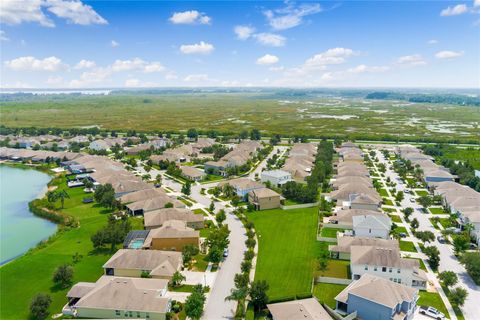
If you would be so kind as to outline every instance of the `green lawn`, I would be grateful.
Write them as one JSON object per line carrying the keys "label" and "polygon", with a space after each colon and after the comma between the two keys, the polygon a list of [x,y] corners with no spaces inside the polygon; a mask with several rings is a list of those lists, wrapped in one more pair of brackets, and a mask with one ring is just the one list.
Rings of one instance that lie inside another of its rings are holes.
{"label": "green lawn", "polygon": [[337,232],[342,232],[346,230],[347,229],[337,228],[322,228],[321,231],[321,235],[322,237],[333,238],[337,238]]}
{"label": "green lawn", "polygon": [[406,241],[400,241],[400,250],[402,251],[413,252],[417,252],[417,251],[413,243],[414,242]]}
{"label": "green lawn", "polygon": [[383,204],[385,205],[392,206],[394,205],[392,201],[390,199],[384,198],[383,199]]}
{"label": "green lawn", "polygon": [[429,195],[429,192],[424,190],[415,190],[415,193],[419,196],[425,196]]}
{"label": "green lawn", "polygon": [[315,277],[319,276],[330,277],[347,279],[351,278],[350,275],[350,261],[344,260],[339,260],[331,259],[329,260],[328,261],[328,265],[326,270],[324,271],[316,271],[314,275],[315,275]]}
{"label": "green lawn", "polygon": [[446,213],[442,207],[430,207],[428,210],[431,212],[429,213],[436,214],[448,214],[447,211]]}
{"label": "green lawn", "polygon": [[431,306],[435,308],[446,315],[448,318],[448,312],[439,294],[437,293],[428,292],[424,291],[420,291],[419,294],[419,299],[417,303],[418,306]]}
{"label": "green lawn", "polygon": [[[74,267],[74,276],[73,283],[80,281],[96,281],[103,273],[102,265],[112,256],[109,250],[101,251],[94,251],[89,237],[107,222],[106,210],[94,204],[82,204],[82,198],[86,196],[81,188],[69,189],[62,184],[59,188],[65,188],[71,198],[65,200],[65,207],[62,211],[78,218],[81,227],[59,233],[53,240],[41,248],[36,249],[0,268],[0,292],[1,298],[0,319],[28,319],[28,308],[30,301],[34,295],[41,292],[50,294],[52,301],[50,309],[51,314],[59,313],[67,300],[65,296],[68,289],[57,289],[51,280],[54,269],[58,266],[65,263],[72,263],[72,256],[77,252],[84,257]],[[143,224],[141,219],[131,219],[133,225],[138,228]]]}
{"label": "green lawn", "polygon": [[396,226],[395,230],[400,233],[406,233],[407,235],[407,229],[405,227],[401,226],[397,227]]}
{"label": "green lawn", "polygon": [[205,216],[209,216],[208,215],[204,210],[199,208],[200,209],[194,209],[193,212],[195,214],[200,214]]}
{"label": "green lawn", "polygon": [[270,299],[275,299],[310,292],[316,259],[324,245],[316,240],[317,208],[306,208],[304,209],[283,210],[279,209],[248,213],[248,217],[255,225],[259,241],[259,253],[256,267],[255,280],[266,280],[269,284],[270,288],[268,292]]}
{"label": "green lawn", "polygon": [[389,216],[393,222],[398,223],[402,223],[402,221],[400,217],[401,216],[395,215],[389,215]]}
{"label": "green lawn", "polygon": [[378,190],[379,194],[383,197],[387,197],[389,196],[387,190],[382,188]]}
{"label": "green lawn", "polygon": [[302,203],[292,199],[285,199],[284,201],[284,205],[288,206],[291,205],[295,205],[302,204]]}
{"label": "green lawn", "polygon": [[332,284],[323,283],[319,283],[314,285],[313,294],[320,302],[324,303],[330,307],[331,308],[335,309],[336,305],[334,298],[346,287],[346,285]]}

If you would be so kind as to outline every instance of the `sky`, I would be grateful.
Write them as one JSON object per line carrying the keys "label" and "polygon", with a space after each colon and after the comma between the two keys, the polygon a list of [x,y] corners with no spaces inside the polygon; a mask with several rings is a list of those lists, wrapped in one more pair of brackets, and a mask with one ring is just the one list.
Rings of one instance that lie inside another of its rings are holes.
{"label": "sky", "polygon": [[5,88],[63,88],[208,87],[375,87],[480,88],[480,0],[456,1],[297,1],[203,1],[94,1],[64,0],[0,0],[0,87]]}

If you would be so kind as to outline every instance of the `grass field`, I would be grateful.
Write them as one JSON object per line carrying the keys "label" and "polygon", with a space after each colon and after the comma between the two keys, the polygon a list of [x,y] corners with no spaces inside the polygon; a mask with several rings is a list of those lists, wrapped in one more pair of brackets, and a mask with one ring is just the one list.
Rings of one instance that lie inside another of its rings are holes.
{"label": "grass field", "polygon": [[462,161],[468,161],[476,170],[480,170],[480,149],[468,148],[464,149],[451,146],[444,146],[442,149],[443,154],[440,158]]}
{"label": "grass field", "polygon": [[[41,248],[35,249],[29,253],[5,265],[0,268],[0,288],[1,298],[0,319],[28,319],[28,308],[30,301],[34,295],[41,292],[50,294],[52,301],[50,309],[51,314],[59,313],[66,302],[66,293],[68,289],[60,289],[54,286],[52,280],[52,274],[55,268],[64,263],[72,264],[72,256],[77,252],[83,256],[79,263],[74,264],[74,283],[80,281],[96,281],[103,273],[102,265],[112,256],[109,250],[101,251],[95,251],[90,240],[90,236],[107,222],[107,211],[93,204],[83,204],[84,191],[80,188],[66,190],[71,198],[65,200],[64,212],[80,219],[80,227],[60,233],[50,242]],[[131,219],[133,227],[140,228],[143,224],[142,219]],[[63,182],[59,188],[66,188]]]}
{"label": "grass field", "polygon": [[342,232],[346,230],[347,229],[337,228],[322,228],[321,232],[321,236],[323,237],[330,238],[337,238],[337,232]]}
{"label": "grass field", "polygon": [[323,283],[319,283],[314,285],[314,289],[313,294],[319,301],[326,304],[331,308],[335,309],[336,305],[334,298],[346,287],[346,285],[332,284]]}
{"label": "grass field", "polygon": [[400,217],[401,216],[395,215],[389,215],[389,216],[393,222],[398,223],[402,223],[402,221]]}
{"label": "grass field", "polygon": [[387,190],[382,188],[378,190],[379,194],[383,197],[387,197],[389,196]]}
{"label": "grass field", "polygon": [[329,260],[328,261],[328,265],[326,270],[324,271],[317,271],[314,273],[315,277],[320,276],[337,278],[348,279],[350,278],[350,261],[344,260],[339,260],[331,259]]}
{"label": "grass field", "polygon": [[424,190],[415,190],[415,192],[418,196],[422,197],[420,196],[428,196],[429,194],[429,192]]}
{"label": "grass field", "polygon": [[[352,138],[361,139],[382,139],[386,136],[423,139],[430,138],[441,140],[459,139],[464,140],[478,139],[478,125],[480,118],[479,108],[436,104],[407,104],[399,108],[394,101],[384,101],[368,100],[368,105],[359,99],[322,98],[311,95],[308,99],[288,97],[288,103],[284,102],[285,96],[256,92],[254,93],[191,93],[177,94],[171,93],[144,95],[129,94],[101,96],[49,99],[49,97],[32,99],[24,101],[1,102],[2,123],[6,126],[71,127],[79,127],[96,125],[102,128],[120,130],[134,129],[138,131],[169,130],[186,130],[193,127],[203,130],[215,129],[224,132],[239,132],[243,129],[260,128],[265,132],[286,135],[347,135]],[[447,126],[453,133],[446,135],[442,132],[442,126]],[[411,114],[415,114],[416,122],[412,125]]]}
{"label": "grass field", "polygon": [[400,241],[400,250],[402,251],[413,252],[417,252],[417,251],[413,243],[414,242],[406,241]]}
{"label": "grass field", "polygon": [[316,241],[317,208],[307,208],[305,209],[281,210],[268,210],[249,213],[248,217],[255,225],[259,241],[259,251],[255,275],[255,280],[266,280],[269,284],[270,288],[268,292],[270,299],[275,299],[310,292],[316,257],[318,257],[322,247],[321,243]]}
{"label": "grass field", "polygon": [[443,208],[439,207],[430,207],[428,210],[431,212],[429,213],[436,214],[447,214],[449,213],[445,212]]}
{"label": "grass field", "polygon": [[423,291],[419,291],[419,300],[417,301],[417,305],[420,306],[431,306],[448,316],[448,312],[439,294],[437,293]]}

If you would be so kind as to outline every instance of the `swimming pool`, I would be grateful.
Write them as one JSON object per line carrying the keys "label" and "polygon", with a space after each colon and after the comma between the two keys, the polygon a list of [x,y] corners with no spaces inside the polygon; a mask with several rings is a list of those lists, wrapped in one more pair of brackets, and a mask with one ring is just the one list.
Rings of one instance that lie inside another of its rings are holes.
{"label": "swimming pool", "polygon": [[131,241],[128,247],[131,249],[141,249],[144,243],[144,240],[142,239],[135,239]]}

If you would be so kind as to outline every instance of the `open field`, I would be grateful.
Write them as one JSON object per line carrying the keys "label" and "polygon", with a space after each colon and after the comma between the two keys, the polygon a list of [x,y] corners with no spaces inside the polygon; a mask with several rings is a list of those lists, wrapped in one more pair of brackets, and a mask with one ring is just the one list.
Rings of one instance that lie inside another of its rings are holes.
{"label": "open field", "polygon": [[316,259],[321,250],[321,244],[316,239],[317,208],[307,208],[305,209],[283,210],[270,210],[253,212],[248,214],[249,218],[255,225],[259,241],[259,253],[256,267],[255,280],[266,280],[269,284],[270,288],[268,292],[270,299],[276,299],[287,296],[291,296],[310,292]]}
{"label": "open field", "polygon": [[[67,190],[71,199],[65,199],[65,207],[62,211],[79,219],[81,227],[62,232],[54,236],[53,240],[41,248],[37,248],[0,268],[0,290],[1,298],[0,319],[28,319],[28,308],[30,301],[34,295],[41,292],[50,294],[52,301],[50,309],[51,314],[59,313],[67,300],[65,294],[70,289],[60,289],[53,285],[52,275],[55,268],[62,264],[72,264],[72,256],[78,252],[82,257],[80,261],[74,265],[74,276],[73,283],[80,281],[96,281],[103,273],[102,265],[112,256],[109,250],[101,251],[94,251],[89,237],[106,223],[107,219],[106,210],[94,204],[85,204],[81,202],[85,194],[81,188],[67,189],[62,179],[59,187]],[[131,219],[133,228],[141,228],[142,219]],[[57,207],[61,206],[57,202]]]}
{"label": "open field", "polygon": [[185,130],[192,127],[203,130],[218,130],[222,132],[238,132],[243,129],[260,128],[264,132],[291,135],[329,136],[346,135],[351,138],[380,140],[385,139],[395,140],[399,137],[405,140],[426,139],[474,141],[479,139],[480,108],[439,104],[401,103],[390,101],[319,97],[312,95],[300,99],[270,94],[249,92],[251,93],[200,93],[141,95],[130,94],[88,97],[48,98],[4,102],[0,102],[2,122],[4,126],[79,127],[96,125],[102,128],[120,130],[135,129],[139,131],[168,130]]}

